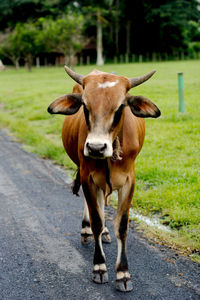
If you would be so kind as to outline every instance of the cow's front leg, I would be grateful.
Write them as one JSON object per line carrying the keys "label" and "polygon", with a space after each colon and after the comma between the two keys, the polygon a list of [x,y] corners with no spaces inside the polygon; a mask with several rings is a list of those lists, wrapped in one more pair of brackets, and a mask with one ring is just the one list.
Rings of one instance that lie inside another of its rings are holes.
{"label": "cow's front leg", "polygon": [[111,239],[108,228],[106,227],[105,216],[104,208],[105,206],[105,196],[103,190],[99,189],[97,189],[97,201],[101,210],[101,212],[104,217],[104,225],[102,233],[102,242],[105,243],[111,243]]}
{"label": "cow's front leg", "polygon": [[[82,222],[81,237],[81,243],[84,245],[86,245],[90,244],[93,239],[93,235],[90,224],[88,206],[86,201],[84,198],[84,206]],[[108,228],[107,228],[104,220],[104,227],[102,233],[102,242],[105,243],[111,243],[111,239]],[[97,199],[103,215],[104,215],[104,205],[105,199],[104,194],[102,190],[98,190]]]}
{"label": "cow's front leg", "polygon": [[118,208],[117,215],[115,223],[115,234],[117,238],[118,249],[118,253],[116,265],[117,276],[116,277],[116,289],[123,292],[127,292],[133,289],[132,283],[130,279],[130,274],[128,268],[128,264],[126,252],[126,240],[128,232],[129,216],[129,210],[131,203],[132,197],[133,195],[134,185],[128,177],[126,184],[119,190],[118,195],[119,198],[118,203]]}
{"label": "cow's front leg", "polygon": [[84,198],[84,206],[82,222],[81,237],[81,243],[84,245],[88,245],[93,239],[93,235],[90,224],[89,215],[88,206],[86,201]]}
{"label": "cow's front leg", "polygon": [[93,262],[94,266],[92,276],[93,281],[96,283],[104,283],[108,282],[108,276],[107,269],[105,263],[105,256],[102,245],[102,233],[104,226],[104,216],[99,205],[98,196],[98,189],[94,184],[91,178],[89,181],[90,182],[86,182],[82,183],[82,186],[83,190],[88,206],[90,218],[90,222],[92,230],[94,236],[95,246],[94,257]]}

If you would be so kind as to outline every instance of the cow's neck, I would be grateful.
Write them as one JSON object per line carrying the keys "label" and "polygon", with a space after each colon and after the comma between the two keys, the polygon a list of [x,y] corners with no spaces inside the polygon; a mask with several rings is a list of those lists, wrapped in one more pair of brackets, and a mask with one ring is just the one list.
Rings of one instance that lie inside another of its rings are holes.
{"label": "cow's neck", "polygon": [[113,162],[117,160],[122,160],[122,153],[123,155],[122,151],[123,135],[123,131],[124,115],[124,111],[121,118],[122,119],[121,121],[121,125],[118,130],[117,134],[113,142],[113,155],[111,159],[112,163]]}

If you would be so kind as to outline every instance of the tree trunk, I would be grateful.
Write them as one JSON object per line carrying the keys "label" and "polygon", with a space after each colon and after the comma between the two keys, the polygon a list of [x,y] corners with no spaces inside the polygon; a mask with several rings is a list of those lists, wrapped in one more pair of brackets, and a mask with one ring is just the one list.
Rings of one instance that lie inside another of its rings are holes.
{"label": "tree trunk", "polygon": [[60,58],[57,56],[55,60],[55,65],[58,66],[60,65]]}
{"label": "tree trunk", "polygon": [[48,61],[46,56],[44,59],[44,64],[46,68],[48,65]]}
{"label": "tree trunk", "polygon": [[6,68],[3,63],[1,59],[0,60],[0,71],[4,71]]}
{"label": "tree trunk", "polygon": [[36,64],[37,68],[40,68],[40,58],[38,57],[36,57]]}
{"label": "tree trunk", "polygon": [[68,53],[64,53],[64,57],[65,65],[69,65],[70,61],[69,54]]}
{"label": "tree trunk", "polygon": [[25,59],[27,70],[30,72],[32,70],[32,66],[33,60],[31,53],[30,55],[29,53]]}
{"label": "tree trunk", "polygon": [[20,66],[19,63],[19,59],[21,58],[17,57],[17,59],[15,56],[11,56],[7,55],[7,57],[11,60],[14,65],[17,71],[18,70]]}
{"label": "tree trunk", "polygon": [[130,33],[131,25],[130,21],[131,20],[127,21],[126,28],[126,54],[129,55],[130,53]]}
{"label": "tree trunk", "polygon": [[70,46],[69,53],[69,66],[72,67],[72,70],[75,64],[75,61],[74,50],[72,46]]}
{"label": "tree trunk", "polygon": [[104,65],[103,54],[102,36],[102,23],[100,14],[100,10],[98,8],[97,17],[97,63],[95,63],[99,66],[100,66]]}
{"label": "tree trunk", "polygon": [[19,64],[19,58],[16,58],[14,62],[16,70],[19,70],[20,65]]}

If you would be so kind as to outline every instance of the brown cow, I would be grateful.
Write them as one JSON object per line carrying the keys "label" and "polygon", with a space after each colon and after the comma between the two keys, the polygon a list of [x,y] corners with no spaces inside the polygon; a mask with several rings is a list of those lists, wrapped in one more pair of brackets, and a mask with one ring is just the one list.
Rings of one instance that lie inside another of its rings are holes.
{"label": "brown cow", "polygon": [[76,73],[67,67],[65,67],[66,72],[78,83],[75,86],[72,94],[64,95],[55,100],[48,108],[48,112],[52,114],[61,114],[68,115],[64,121],[62,133],[63,144],[69,156],[78,167],[78,172],[74,188],[74,193],[78,193],[79,181],[82,186],[85,198],[85,205],[82,224],[82,243],[87,243],[91,238],[92,232],[95,240],[94,265],[92,278],[95,283],[104,283],[108,282],[108,276],[105,261],[105,255],[102,246],[102,240],[106,242],[110,242],[110,238],[108,230],[105,226],[104,215],[104,205],[112,191],[118,190],[118,203],[117,216],[115,222],[115,234],[117,238],[118,246],[118,253],[116,265],[117,276],[116,279],[116,289],[124,292],[132,290],[132,284],[130,278],[126,253],[126,240],[128,231],[129,215],[129,210],[134,190],[135,180],[134,167],[136,157],[142,148],[145,132],[145,125],[144,118],[149,117],[156,118],[160,116],[160,111],[155,104],[142,96],[132,96],[127,93],[131,88],[140,84],[147,80],[153,75],[155,71],[141,77],[128,79],[127,77],[113,75],[95,70],[86,77]]}

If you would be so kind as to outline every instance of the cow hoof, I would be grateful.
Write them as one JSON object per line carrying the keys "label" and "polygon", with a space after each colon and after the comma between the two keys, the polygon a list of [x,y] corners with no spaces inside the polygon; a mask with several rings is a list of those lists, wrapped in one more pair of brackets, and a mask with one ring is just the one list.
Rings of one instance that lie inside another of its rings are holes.
{"label": "cow hoof", "polygon": [[81,241],[82,245],[88,245],[92,242],[93,238],[93,234],[81,234]]}
{"label": "cow hoof", "polygon": [[102,233],[102,242],[105,243],[110,244],[111,242],[111,238],[109,232],[106,232]]}
{"label": "cow hoof", "polygon": [[107,271],[106,266],[105,264],[96,264],[95,266],[94,264],[94,269],[92,275],[92,279],[95,283],[102,284],[107,283],[108,281],[108,275]]}
{"label": "cow hoof", "polygon": [[133,290],[133,286],[131,280],[128,278],[123,278],[121,279],[117,279],[116,282],[116,290],[120,291],[121,292],[129,292]]}
{"label": "cow hoof", "polygon": [[96,283],[101,284],[108,283],[108,275],[107,271],[103,271],[99,270],[100,271],[93,271],[92,278],[92,280]]}
{"label": "cow hoof", "polygon": [[111,238],[107,227],[105,226],[102,233],[102,241],[103,243],[107,243],[107,244],[111,243]]}

